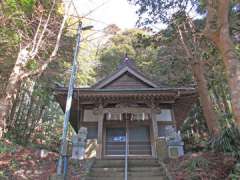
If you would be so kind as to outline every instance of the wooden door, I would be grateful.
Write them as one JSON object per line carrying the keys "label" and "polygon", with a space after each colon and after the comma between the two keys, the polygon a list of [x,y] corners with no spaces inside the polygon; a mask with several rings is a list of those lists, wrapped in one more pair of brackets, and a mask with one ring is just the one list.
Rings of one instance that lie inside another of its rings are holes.
{"label": "wooden door", "polygon": [[106,128],[105,150],[105,155],[114,156],[123,156],[125,155],[126,145],[126,133],[128,130],[128,140],[129,156],[146,155],[152,155],[149,127],[145,126],[140,126],[142,127],[128,127],[130,128],[122,127]]}
{"label": "wooden door", "polygon": [[126,129],[124,128],[106,128],[106,134],[105,149],[105,153],[106,155],[117,156],[124,156],[125,154],[126,135]]}
{"label": "wooden door", "polygon": [[141,127],[132,127],[128,128],[129,134],[128,145],[129,143],[129,155],[151,155],[152,153],[151,149],[151,145],[150,136],[149,127],[143,126]]}

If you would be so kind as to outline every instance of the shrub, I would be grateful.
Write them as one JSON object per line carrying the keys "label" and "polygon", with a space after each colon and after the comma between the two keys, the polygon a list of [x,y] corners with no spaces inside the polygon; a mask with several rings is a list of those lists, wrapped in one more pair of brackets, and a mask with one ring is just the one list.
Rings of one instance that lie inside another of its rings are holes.
{"label": "shrub", "polygon": [[233,180],[237,180],[240,179],[240,163],[237,163],[234,168],[232,172],[229,176],[229,179]]}
{"label": "shrub", "polygon": [[228,127],[224,128],[218,136],[212,138],[209,142],[209,147],[216,152],[230,153],[232,155],[239,159],[240,157],[240,128],[233,124]]}
{"label": "shrub", "polygon": [[202,157],[197,157],[193,159],[192,159],[187,162],[186,167],[189,171],[190,172],[195,170],[199,168],[204,168],[202,169],[207,168],[208,168],[210,163],[208,160]]}
{"label": "shrub", "polygon": [[8,140],[1,140],[0,143],[0,155],[2,153],[15,152],[17,148],[17,145],[9,143],[9,142],[6,141]]}

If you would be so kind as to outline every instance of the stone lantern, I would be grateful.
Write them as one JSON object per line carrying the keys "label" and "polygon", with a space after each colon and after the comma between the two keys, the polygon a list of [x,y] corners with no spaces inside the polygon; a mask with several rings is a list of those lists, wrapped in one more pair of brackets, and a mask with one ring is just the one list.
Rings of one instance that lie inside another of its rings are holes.
{"label": "stone lantern", "polygon": [[180,133],[180,131],[177,132],[173,129],[169,131],[172,131],[170,132],[169,132],[169,136],[165,139],[167,140],[168,152],[168,156],[171,158],[177,158],[184,155],[184,149],[183,151],[184,142],[182,140]]}

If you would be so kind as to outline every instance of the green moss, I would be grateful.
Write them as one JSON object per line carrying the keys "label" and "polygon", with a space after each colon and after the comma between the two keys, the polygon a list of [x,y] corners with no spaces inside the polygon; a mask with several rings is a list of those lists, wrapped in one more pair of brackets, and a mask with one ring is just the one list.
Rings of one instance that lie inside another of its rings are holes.
{"label": "green moss", "polygon": [[27,63],[26,67],[28,68],[26,69],[32,70],[36,70],[38,66],[38,64],[36,60],[34,59],[30,59]]}
{"label": "green moss", "polygon": [[0,179],[3,180],[7,180],[9,178],[5,175],[4,171],[0,171]]}
{"label": "green moss", "polygon": [[3,153],[11,152],[15,152],[16,150],[16,145],[8,145],[5,143],[1,141],[0,142],[0,154]]}

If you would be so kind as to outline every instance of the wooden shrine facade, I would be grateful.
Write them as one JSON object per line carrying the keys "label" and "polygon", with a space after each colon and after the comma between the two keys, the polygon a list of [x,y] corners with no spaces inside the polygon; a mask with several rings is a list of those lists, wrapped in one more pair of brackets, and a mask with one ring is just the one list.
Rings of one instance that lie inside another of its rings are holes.
{"label": "wooden shrine facade", "polygon": [[[70,123],[77,133],[78,129],[83,126],[88,128],[88,139],[97,139],[96,155],[98,159],[107,158],[123,157],[125,153],[125,148],[126,140],[129,144],[129,156],[138,157],[156,157],[156,142],[158,138],[166,136],[169,128],[173,128],[177,131],[190,111],[197,98],[197,94],[195,88],[191,87],[171,88],[159,85],[150,80],[133,65],[130,60],[126,58],[116,71],[98,82],[90,88],[74,88],[73,99],[71,112]],[[64,111],[67,94],[67,88],[58,86],[55,90],[56,98]]]}

